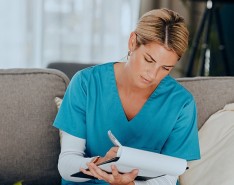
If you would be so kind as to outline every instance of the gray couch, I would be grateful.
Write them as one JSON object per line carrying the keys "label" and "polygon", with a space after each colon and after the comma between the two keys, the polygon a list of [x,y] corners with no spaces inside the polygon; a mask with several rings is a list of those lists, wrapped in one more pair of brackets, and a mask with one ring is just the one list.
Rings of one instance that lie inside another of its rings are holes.
{"label": "gray couch", "polygon": [[58,97],[63,97],[66,88],[69,82],[68,77],[63,73],[57,70],[41,69],[11,69],[7,70],[0,70],[0,153],[0,185],[8,185],[20,180],[24,180],[24,184],[31,185],[56,185],[60,184],[60,177],[57,168],[57,161],[59,153],[59,137],[58,130],[52,127],[53,121],[57,112],[57,108],[53,98]]}
{"label": "gray couch", "polygon": [[[54,102],[54,97],[63,97],[66,88],[69,82],[68,77],[63,73],[57,70],[47,69],[10,69],[6,70],[0,70],[0,135],[0,184],[5,185],[12,184],[17,181],[24,180],[24,184],[31,185],[55,185],[60,184],[60,177],[57,168],[57,161],[60,149],[59,146],[59,139],[58,130],[53,128],[52,124],[57,112],[56,104]],[[234,102],[234,77],[221,77],[203,78],[184,78],[178,79],[184,86],[192,92],[197,102],[199,119],[198,124],[199,128],[210,115],[223,107],[227,103]]]}

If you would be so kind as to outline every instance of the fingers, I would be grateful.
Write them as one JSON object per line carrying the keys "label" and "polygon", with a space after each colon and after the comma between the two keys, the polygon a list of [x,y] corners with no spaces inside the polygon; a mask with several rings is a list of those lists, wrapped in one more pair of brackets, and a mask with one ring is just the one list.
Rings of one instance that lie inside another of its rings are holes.
{"label": "fingers", "polygon": [[103,176],[105,172],[104,172],[93,163],[88,163],[87,165],[89,169],[93,176],[99,179],[100,180],[104,178],[101,176]]}
{"label": "fingers", "polygon": [[104,171],[97,166],[93,163],[87,163],[87,165],[89,169],[89,171],[86,170],[82,168],[79,170],[85,174],[93,176],[99,179],[99,180],[103,180],[111,184],[127,184],[133,181],[135,181],[134,180],[138,174],[139,170],[136,169],[131,171],[132,172],[122,174],[120,173],[115,165],[111,165],[112,174],[109,174]]}
{"label": "fingers", "polygon": [[120,147],[112,147],[107,153],[106,155],[110,157],[115,157],[118,151],[118,148]]}
{"label": "fingers", "polygon": [[120,147],[113,147],[109,150],[115,153],[117,153],[119,148]]}
{"label": "fingers", "polygon": [[[116,182],[116,179],[120,178],[120,173],[119,175],[117,168],[115,168],[117,167],[113,168],[112,174],[109,174],[104,171],[94,164],[93,163],[89,163],[86,165],[88,165],[90,172],[92,175],[93,176],[99,179],[99,180],[103,180],[111,184],[111,183]],[[114,170],[114,175],[113,173]]]}
{"label": "fingers", "polygon": [[120,173],[119,172],[116,166],[115,165],[111,165],[112,173],[112,177],[114,178],[112,178],[108,181],[109,183],[122,184],[128,184],[133,181],[135,181],[133,180],[137,177],[139,170],[136,169],[131,171],[132,172],[122,174]]}
{"label": "fingers", "polygon": [[83,168],[80,168],[80,171],[85,174],[88,175],[92,176],[99,179],[100,180],[103,178],[95,171],[93,165],[95,164],[91,163],[87,163],[88,169],[87,170]]}
{"label": "fingers", "polygon": [[121,174],[119,174],[119,172],[116,166],[115,165],[111,165],[112,173],[112,174],[114,178],[115,179],[116,179],[120,178]]}
{"label": "fingers", "polygon": [[135,179],[137,176],[139,172],[139,170],[137,169],[132,170],[129,174],[129,175],[131,179]]}
{"label": "fingers", "polygon": [[90,171],[83,169],[85,168],[80,168],[80,171],[85,174],[88,175],[93,176],[93,175]]}
{"label": "fingers", "polygon": [[107,159],[111,159],[117,156],[117,154],[119,147],[113,147],[106,153],[105,158]]}

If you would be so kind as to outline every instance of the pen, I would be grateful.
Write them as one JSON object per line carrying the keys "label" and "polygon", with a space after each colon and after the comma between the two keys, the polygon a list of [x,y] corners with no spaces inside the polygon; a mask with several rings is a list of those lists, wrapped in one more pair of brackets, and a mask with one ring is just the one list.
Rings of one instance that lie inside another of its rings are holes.
{"label": "pen", "polygon": [[115,146],[121,147],[122,145],[121,144],[112,133],[109,129],[108,134],[108,135],[110,139]]}

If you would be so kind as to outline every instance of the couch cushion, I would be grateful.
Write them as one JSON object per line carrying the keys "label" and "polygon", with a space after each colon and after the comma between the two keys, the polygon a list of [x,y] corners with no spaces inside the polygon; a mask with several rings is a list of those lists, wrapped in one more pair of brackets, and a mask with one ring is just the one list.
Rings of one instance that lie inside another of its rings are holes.
{"label": "couch cushion", "polygon": [[208,118],[214,113],[219,110],[223,108],[226,104],[234,102],[234,77],[196,77],[192,78],[184,78],[176,79],[192,93],[197,103],[198,115],[198,127],[201,128],[201,127]]}
{"label": "couch cushion", "polygon": [[0,94],[0,128],[0,146],[1,150],[0,155],[0,184],[11,184],[19,180],[24,180],[25,184],[42,185],[56,185],[60,183],[60,177],[57,168],[57,161],[60,150],[59,145],[59,137],[58,130],[53,128],[52,124],[57,112],[57,108],[53,98],[58,97],[63,97],[65,91],[70,80],[61,72],[56,70],[42,69],[7,69],[5,70],[0,70],[0,85],[1,89]]}
{"label": "couch cushion", "polygon": [[216,185],[228,185],[233,184],[234,180],[233,172],[234,170],[234,162],[233,158],[234,148],[233,142],[234,138],[234,103],[227,105],[221,110],[212,115],[206,122],[199,132],[199,136],[201,153],[201,160],[189,162],[189,168],[180,178],[181,185],[205,185],[209,184]]}

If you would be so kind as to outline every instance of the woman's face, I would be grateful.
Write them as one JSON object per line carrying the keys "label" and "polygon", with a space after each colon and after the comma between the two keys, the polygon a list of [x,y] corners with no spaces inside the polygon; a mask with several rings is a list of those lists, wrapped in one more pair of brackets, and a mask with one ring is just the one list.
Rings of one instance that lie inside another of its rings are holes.
{"label": "woman's face", "polygon": [[[129,63],[128,61],[130,72],[134,85],[140,88],[154,87],[157,86],[164,77],[169,74],[176,64],[178,60],[178,55],[173,51],[167,49],[162,45],[159,44],[155,42],[150,43],[146,45],[141,45],[140,47],[136,48],[134,41],[130,40],[129,45],[130,43],[130,51],[133,51],[132,52],[129,57]],[[132,47],[131,49],[131,45],[132,43]]]}

